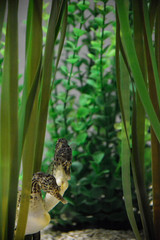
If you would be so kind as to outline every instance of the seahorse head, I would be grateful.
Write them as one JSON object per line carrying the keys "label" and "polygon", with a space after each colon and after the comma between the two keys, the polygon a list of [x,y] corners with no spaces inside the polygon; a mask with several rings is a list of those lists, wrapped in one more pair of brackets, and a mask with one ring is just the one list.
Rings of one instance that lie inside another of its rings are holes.
{"label": "seahorse head", "polygon": [[64,170],[66,175],[69,177],[70,177],[70,168],[72,160],[72,150],[70,146],[68,144],[67,140],[64,138],[60,138],[62,139],[58,139],[56,146],[54,160],[54,169],[55,169],[59,166],[61,165],[62,166]]}

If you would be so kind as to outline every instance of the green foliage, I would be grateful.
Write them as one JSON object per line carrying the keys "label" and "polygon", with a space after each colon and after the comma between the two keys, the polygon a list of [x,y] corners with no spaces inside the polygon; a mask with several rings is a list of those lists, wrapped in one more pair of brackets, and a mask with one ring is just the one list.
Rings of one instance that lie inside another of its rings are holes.
{"label": "green foliage", "polygon": [[[0,28],[0,38],[4,34],[5,43],[0,42],[0,51],[1,55],[0,62],[0,79],[1,85],[0,108],[0,227],[0,239],[24,239],[29,204],[31,184],[33,172],[40,170],[45,133],[50,93],[53,55],[55,43],[60,30],[61,33],[57,55],[56,66],[58,64],[64,40],[66,23],[67,9],[67,5],[66,1],[62,1],[56,0],[52,2],[51,10],[49,15],[49,19],[44,50],[42,52],[42,9],[43,1],[29,1],[27,21],[26,43],[24,79],[24,83],[21,87],[18,81],[21,76],[18,76],[18,1],[5,0],[0,3],[0,15],[1,19]],[[16,223],[16,233],[15,230],[16,207],[19,175],[21,165],[23,170],[22,183],[22,188],[19,212]],[[6,13],[6,28],[3,28],[3,22]],[[54,76],[56,70],[54,68]],[[22,94],[22,101],[20,96]]]}
{"label": "green foliage", "polygon": [[[135,224],[134,213],[132,205],[132,199],[130,196],[130,174],[125,173],[130,171],[130,164],[131,164],[139,210],[145,238],[149,240],[154,239],[158,240],[160,237],[160,216],[159,212],[160,200],[160,161],[159,157],[160,145],[160,136],[159,132],[160,126],[159,116],[160,98],[160,53],[159,55],[160,41],[159,28],[160,20],[159,13],[160,5],[159,1],[142,1],[134,0],[131,5],[129,1],[122,0],[116,2],[117,10],[117,15],[116,56],[117,82],[120,106],[122,114],[123,126],[123,139],[126,143],[123,150],[122,157],[122,170],[125,168],[126,172],[122,171],[122,177],[125,201],[127,213],[132,227],[137,239],[141,239],[140,235]],[[152,181],[153,190],[152,194],[148,194],[148,181],[147,174]],[[128,84],[125,92],[122,84],[125,79],[128,83],[131,79],[132,91]],[[128,92],[130,105],[127,107],[125,97]],[[149,133],[146,134],[145,126],[148,126],[148,121],[151,126]],[[153,198],[153,208],[152,210],[149,201],[149,197]],[[128,160],[125,154],[128,147]],[[129,111],[130,118],[126,117]],[[149,168],[150,174],[147,173]],[[125,69],[126,74],[123,75]],[[148,139],[150,145],[148,146]]]}
{"label": "green foliage", "polygon": [[60,204],[51,211],[54,225],[58,224],[63,225],[76,225],[85,227],[89,226],[120,227],[124,226],[124,222],[128,223],[124,205],[123,199],[119,153],[119,141],[114,125],[116,119],[119,115],[118,99],[116,93],[115,64],[115,23],[110,20],[109,14],[114,14],[114,9],[106,4],[107,1],[95,2],[92,9],[89,1],[80,1],[77,5],[77,1],[71,1],[69,5],[68,26],[66,36],[66,40],[62,57],[62,61],[58,70],[58,77],[55,82],[51,96],[49,110],[49,122],[47,128],[50,135],[50,140],[46,141],[47,152],[41,170],[46,171],[48,163],[53,159],[53,147],[58,137],[64,137],[68,139],[72,147],[73,155],[72,171],[69,189],[66,192],[65,196],[69,203],[64,206]]}

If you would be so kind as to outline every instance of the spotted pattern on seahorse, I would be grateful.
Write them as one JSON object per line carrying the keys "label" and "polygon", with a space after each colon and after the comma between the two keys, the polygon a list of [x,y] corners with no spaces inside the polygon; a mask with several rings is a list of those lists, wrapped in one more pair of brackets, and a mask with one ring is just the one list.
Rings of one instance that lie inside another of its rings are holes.
{"label": "spotted pattern on seahorse", "polygon": [[[68,181],[70,178],[70,171],[72,156],[72,150],[68,144],[66,139],[63,138],[58,140],[56,146],[54,159],[49,170],[48,174],[43,173],[39,172],[33,174],[31,189],[29,208],[27,223],[26,228],[26,234],[32,234],[39,231],[49,224],[50,216],[48,212],[60,201],[65,204],[66,202],[63,196],[64,193],[68,187]],[[15,229],[16,229],[19,212],[20,203],[21,199],[21,191],[18,191],[17,202],[16,220]],[[43,200],[41,192],[42,190],[46,192],[45,198]]]}
{"label": "spotted pattern on seahorse", "polygon": [[60,191],[60,187],[57,184],[55,177],[53,175],[42,173],[44,172],[38,172],[34,174],[32,180],[32,193],[35,193],[40,191],[43,190],[48,193],[55,196],[58,200],[65,204],[66,202],[66,201],[61,195],[59,192]]}
{"label": "spotted pattern on seahorse", "polygon": [[63,138],[62,138],[58,140],[56,146],[54,158],[53,165],[53,176],[55,171],[56,172],[57,167],[60,165],[62,165],[64,169],[66,174],[69,175],[70,175],[70,169],[72,158],[72,150],[68,144],[67,140]]}

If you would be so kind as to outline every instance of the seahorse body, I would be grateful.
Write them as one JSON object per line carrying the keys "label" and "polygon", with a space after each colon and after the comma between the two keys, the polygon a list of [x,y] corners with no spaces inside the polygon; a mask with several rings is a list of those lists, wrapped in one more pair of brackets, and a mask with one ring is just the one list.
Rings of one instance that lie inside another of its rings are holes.
{"label": "seahorse body", "polygon": [[[35,233],[41,230],[50,223],[50,216],[48,212],[60,201],[64,204],[67,203],[63,196],[64,193],[68,187],[68,181],[70,178],[70,169],[72,157],[72,150],[68,144],[66,139],[62,138],[63,139],[59,139],[56,145],[54,160],[50,168],[50,172],[51,173],[47,174],[40,172],[34,174],[32,180],[32,187],[30,199],[29,210],[27,222],[26,229],[25,233],[26,235]],[[19,204],[21,195],[20,192],[18,196],[17,213],[18,218]],[[46,193],[45,200],[42,199],[41,190],[44,190]]]}

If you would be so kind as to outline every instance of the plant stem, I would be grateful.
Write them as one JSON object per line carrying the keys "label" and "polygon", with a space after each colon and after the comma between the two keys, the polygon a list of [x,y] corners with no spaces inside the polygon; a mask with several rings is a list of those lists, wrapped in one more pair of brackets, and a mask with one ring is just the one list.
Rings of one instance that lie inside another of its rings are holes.
{"label": "plant stem", "polygon": [[[160,239],[160,227],[159,229],[160,223],[160,173],[159,175],[160,167],[160,144],[153,129],[151,127],[151,139],[152,159],[152,174],[153,194],[153,216],[155,235],[157,240]],[[155,32],[155,51],[158,69],[159,76],[160,78],[160,56],[159,52],[160,46],[159,42],[160,38],[160,29],[159,31],[160,23],[160,16],[159,12],[160,8],[160,4],[158,4],[158,8],[156,17]],[[151,85],[150,90],[151,94],[151,98],[153,102],[154,107],[158,117],[160,120],[160,113],[158,103],[157,96],[154,91],[155,89],[155,84],[152,80],[150,84]]]}
{"label": "plant stem", "polygon": [[[104,87],[103,79],[104,75],[103,64],[103,52],[104,40],[104,36],[105,22],[106,2],[104,2],[103,8],[104,6],[103,19],[103,25],[101,31],[101,45],[100,60],[100,78],[101,90],[103,97],[104,105],[104,110],[103,108],[104,115],[106,116],[106,123],[107,127],[109,125],[109,121],[107,119],[108,119],[107,116],[108,115],[106,103],[106,95]],[[105,133],[106,137],[106,142],[108,146],[108,130],[106,129]]]}
{"label": "plant stem", "polygon": [[[67,119],[67,115],[65,109],[66,111],[68,97],[69,93],[69,88],[68,89],[67,87],[66,92],[65,99],[63,109],[64,122],[65,130],[65,132],[66,136],[68,133]],[[69,87],[70,85],[71,80],[74,66],[74,62],[73,64],[72,62],[71,67],[67,83],[67,86]],[[77,48],[78,44],[79,37],[77,36],[76,35],[75,42],[75,48]],[[84,16],[83,15],[82,13],[81,20],[81,21],[79,29],[83,28],[82,27],[82,21]],[[76,54],[76,50],[74,50],[73,54],[73,58],[74,58]],[[83,0],[83,4],[85,4],[85,0]],[[83,11],[82,12],[83,14]]]}
{"label": "plant stem", "polygon": [[104,32],[105,18],[105,14],[106,4],[104,1],[104,6],[103,21],[103,25],[101,33],[101,45],[100,60],[100,79],[102,92],[104,92],[103,79],[103,51],[104,37]]}
{"label": "plant stem", "polygon": [[[57,139],[58,137],[58,128],[57,124],[55,120],[55,118],[53,118],[54,128],[56,135]],[[50,104],[52,112],[54,112],[54,103],[52,99],[52,96],[50,100],[51,104]],[[55,106],[57,102],[56,95],[57,97],[57,90],[55,87],[55,97],[56,101],[55,99]]]}

